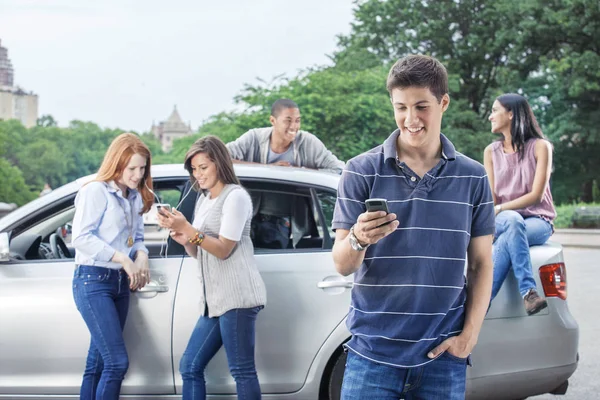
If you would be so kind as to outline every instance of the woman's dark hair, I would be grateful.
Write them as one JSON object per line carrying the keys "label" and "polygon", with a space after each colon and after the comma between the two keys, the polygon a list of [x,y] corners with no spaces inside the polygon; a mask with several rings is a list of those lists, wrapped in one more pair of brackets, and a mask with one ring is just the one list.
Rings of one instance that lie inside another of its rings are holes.
{"label": "woman's dark hair", "polygon": [[197,140],[189,149],[185,157],[184,166],[190,175],[190,180],[193,186],[195,183],[195,179],[193,175],[191,164],[192,158],[199,153],[205,153],[209,159],[215,163],[217,171],[217,179],[225,184],[241,184],[235,174],[231,157],[227,148],[220,138],[212,135],[208,135]]}
{"label": "woman's dark hair", "polygon": [[513,116],[511,122],[511,131],[512,145],[514,150],[519,153],[519,159],[523,159],[525,143],[530,139],[534,138],[545,139],[543,132],[542,132],[530,106],[526,99],[522,96],[517,94],[510,93],[499,96],[496,100],[509,112],[513,112]]}

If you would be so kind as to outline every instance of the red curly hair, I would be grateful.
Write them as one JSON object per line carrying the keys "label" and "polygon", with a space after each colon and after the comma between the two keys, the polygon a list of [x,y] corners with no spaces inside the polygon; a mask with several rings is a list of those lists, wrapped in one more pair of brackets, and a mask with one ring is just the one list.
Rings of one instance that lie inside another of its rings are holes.
{"label": "red curly hair", "polygon": [[150,175],[151,163],[151,154],[149,149],[136,134],[130,133],[123,133],[115,138],[110,145],[105,155],[102,163],[99,169],[95,180],[105,182],[118,180],[122,175],[131,158],[134,154],[138,154],[146,159],[146,166],[143,178],[139,183],[137,189],[142,196],[143,204],[142,214],[149,211],[154,201],[152,191],[152,180]]}

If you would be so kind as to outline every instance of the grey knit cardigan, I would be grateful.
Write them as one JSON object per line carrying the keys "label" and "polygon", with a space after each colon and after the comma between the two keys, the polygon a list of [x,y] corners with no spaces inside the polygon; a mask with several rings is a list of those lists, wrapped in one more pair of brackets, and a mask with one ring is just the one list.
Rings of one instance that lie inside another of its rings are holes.
{"label": "grey knit cardigan", "polygon": [[[208,317],[216,317],[222,315],[230,310],[238,308],[249,308],[266,305],[266,288],[258,270],[254,255],[254,249],[250,236],[251,216],[249,216],[245,224],[241,239],[236,245],[227,259],[221,260],[199,247],[197,256],[199,271],[199,275],[203,289],[200,301],[202,311],[208,304]],[[228,195],[234,190],[242,190],[250,198],[249,194],[239,185],[230,184],[225,186],[210,210],[199,230],[206,235],[218,238],[220,229],[223,204]],[[201,195],[196,204],[196,210],[205,199],[206,195]]]}

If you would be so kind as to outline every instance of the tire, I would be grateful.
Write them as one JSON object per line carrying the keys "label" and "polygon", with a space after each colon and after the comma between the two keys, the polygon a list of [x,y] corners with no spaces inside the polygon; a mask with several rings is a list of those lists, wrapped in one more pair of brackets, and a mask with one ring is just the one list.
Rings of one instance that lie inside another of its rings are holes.
{"label": "tire", "polygon": [[345,368],[347,356],[347,352],[341,352],[334,365],[331,372],[328,385],[328,400],[340,400],[341,396],[341,392],[342,384]]}

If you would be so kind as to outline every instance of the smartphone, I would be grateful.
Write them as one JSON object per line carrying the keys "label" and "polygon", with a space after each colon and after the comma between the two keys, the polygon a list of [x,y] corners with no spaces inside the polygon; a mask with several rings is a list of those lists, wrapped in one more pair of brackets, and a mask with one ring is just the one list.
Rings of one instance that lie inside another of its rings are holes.
{"label": "smartphone", "polygon": [[[367,199],[365,202],[367,211],[369,212],[380,211],[385,211],[387,215],[388,213],[389,215],[389,208],[388,210],[387,200],[382,198],[373,198],[371,199]],[[390,221],[389,221],[379,226],[384,226],[392,222]]]}
{"label": "smartphone", "polygon": [[378,198],[373,198],[371,199],[367,199],[365,202],[367,211],[369,212],[380,211],[385,211],[387,215],[389,211],[386,199]]}
{"label": "smartphone", "polygon": [[160,213],[162,209],[169,213],[171,212],[171,208],[170,204],[164,203],[159,203],[161,204],[157,204],[157,211]]}

